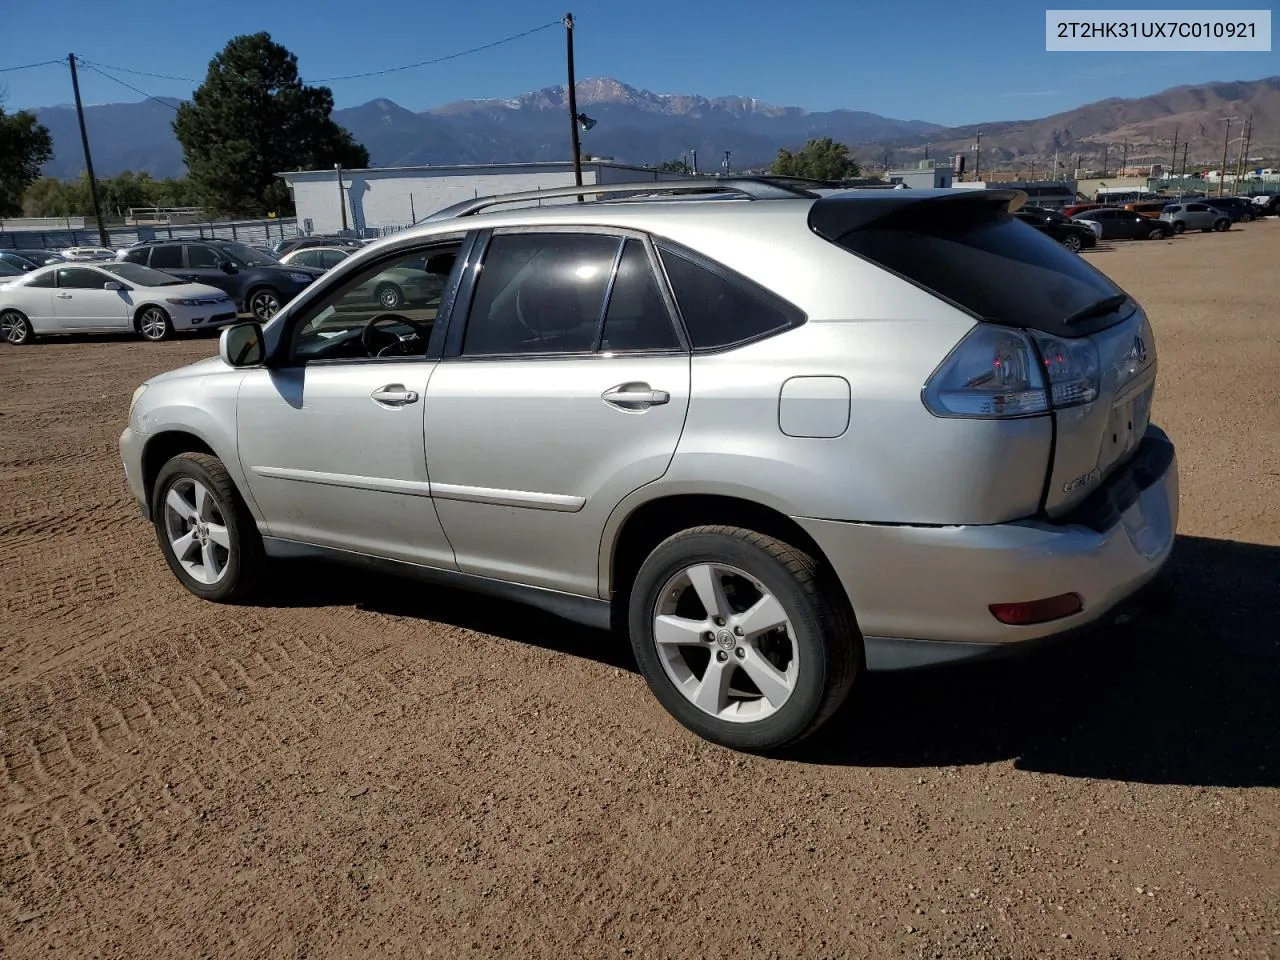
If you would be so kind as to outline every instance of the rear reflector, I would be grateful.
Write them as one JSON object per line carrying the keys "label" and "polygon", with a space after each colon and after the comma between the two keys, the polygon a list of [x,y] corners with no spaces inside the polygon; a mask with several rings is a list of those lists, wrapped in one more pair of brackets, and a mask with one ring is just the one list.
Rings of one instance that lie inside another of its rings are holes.
{"label": "rear reflector", "polygon": [[1080,612],[1083,608],[1083,600],[1077,593],[1068,593],[1057,596],[1027,602],[994,604],[989,606],[990,611],[999,622],[1010,625],[1028,625],[1042,623],[1070,616]]}

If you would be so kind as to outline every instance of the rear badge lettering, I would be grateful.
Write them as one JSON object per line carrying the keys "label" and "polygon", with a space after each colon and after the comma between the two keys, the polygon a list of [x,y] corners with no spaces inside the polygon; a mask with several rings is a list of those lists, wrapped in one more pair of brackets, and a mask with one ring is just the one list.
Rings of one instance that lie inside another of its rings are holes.
{"label": "rear badge lettering", "polygon": [[1063,492],[1068,493],[1078,490],[1095,482],[1099,476],[1099,471],[1096,467],[1088,473],[1073,479],[1063,485]]}

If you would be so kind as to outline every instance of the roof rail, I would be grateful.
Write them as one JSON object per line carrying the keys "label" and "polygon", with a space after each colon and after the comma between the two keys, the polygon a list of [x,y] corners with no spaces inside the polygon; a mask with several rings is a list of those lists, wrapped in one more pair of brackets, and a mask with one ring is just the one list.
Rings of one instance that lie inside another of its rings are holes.
{"label": "roof rail", "polygon": [[431,222],[471,215],[500,204],[589,195],[624,194],[695,193],[737,194],[752,200],[775,199],[816,199],[819,195],[796,186],[786,185],[763,178],[728,178],[655,181],[558,187],[547,189],[495,195],[466,200],[442,209],[421,219],[416,223]]}

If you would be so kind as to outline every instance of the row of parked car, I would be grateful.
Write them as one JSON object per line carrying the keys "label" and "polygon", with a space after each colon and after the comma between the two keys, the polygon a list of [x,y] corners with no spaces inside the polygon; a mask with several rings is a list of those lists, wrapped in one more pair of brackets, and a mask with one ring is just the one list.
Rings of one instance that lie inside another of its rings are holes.
{"label": "row of parked car", "polygon": [[1229,230],[1234,223],[1246,223],[1277,214],[1277,196],[1259,198],[1239,197],[1190,197],[1139,201],[1123,204],[1083,203],[1068,206],[1059,211],[1038,207],[1024,207],[1014,215],[1077,252],[1095,246],[1099,240],[1163,239],[1192,230],[1208,232]]}

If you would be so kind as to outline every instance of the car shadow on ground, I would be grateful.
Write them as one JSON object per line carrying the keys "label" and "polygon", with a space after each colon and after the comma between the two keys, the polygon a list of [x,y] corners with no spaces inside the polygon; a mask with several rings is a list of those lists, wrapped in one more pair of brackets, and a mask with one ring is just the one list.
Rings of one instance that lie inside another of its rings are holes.
{"label": "car shadow on ground", "polygon": [[[784,761],[831,765],[930,767],[1012,761],[1020,769],[1077,777],[1205,786],[1280,786],[1280,547],[1180,536],[1159,593],[1125,623],[1103,626],[1094,635],[1017,658],[986,663],[862,677],[848,703],[821,731],[780,757]],[[272,606],[354,605],[384,614],[445,623],[635,671],[628,641],[512,603],[440,588],[353,571],[335,579],[332,566],[289,564]]]}

